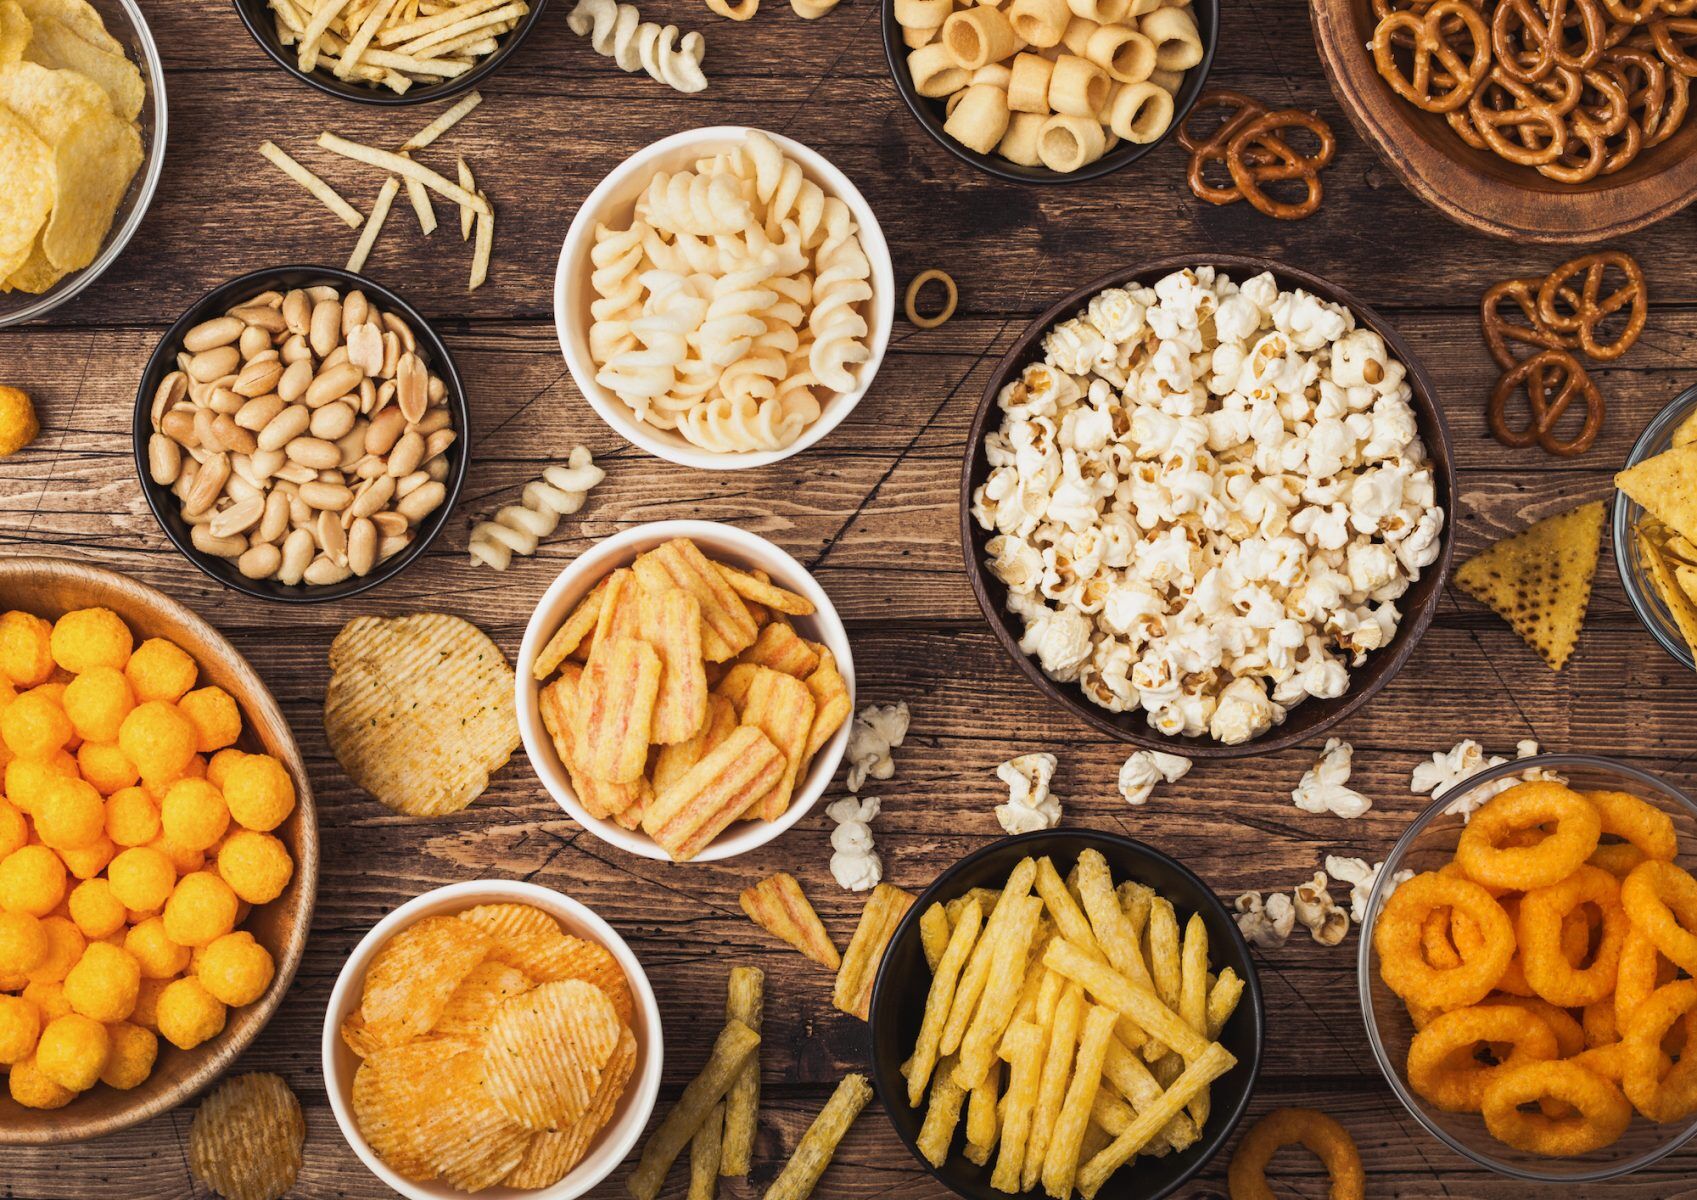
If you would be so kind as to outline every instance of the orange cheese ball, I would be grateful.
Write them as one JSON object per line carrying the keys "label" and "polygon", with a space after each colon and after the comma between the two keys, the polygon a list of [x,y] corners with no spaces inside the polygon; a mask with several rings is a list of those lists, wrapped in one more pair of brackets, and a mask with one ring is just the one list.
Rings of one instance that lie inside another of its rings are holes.
{"label": "orange cheese ball", "polygon": [[197,735],[193,725],[173,704],[161,701],[147,701],[137,706],[125,719],[120,728],[118,740],[120,747],[149,783],[170,784],[185,774],[195,754]]}
{"label": "orange cheese ball", "polygon": [[154,1032],[158,1031],[157,1012],[158,1000],[166,988],[177,976],[156,979],[143,976],[139,988],[136,1006],[129,1019],[132,1023]]}
{"label": "orange cheese ball", "polygon": [[6,765],[4,790],[9,800],[23,812],[32,814],[36,800],[53,777],[77,778],[79,774],[77,759],[62,751],[44,760],[14,759]]}
{"label": "orange cheese ball", "polygon": [[43,1024],[40,1011],[34,1003],[20,996],[0,995],[0,1066],[10,1066],[29,1056],[34,1050]]}
{"label": "orange cheese ball", "polygon": [[125,950],[100,942],[90,944],[64,981],[65,997],[74,1011],[100,1022],[126,1020],[134,1009],[140,981],[140,969],[136,959]]}
{"label": "orange cheese ball", "polygon": [[229,770],[238,762],[246,756],[244,752],[232,747],[220,750],[213,755],[207,766],[206,779],[222,791],[225,786]]}
{"label": "orange cheese ball", "polygon": [[48,952],[42,961],[27,974],[31,983],[53,983],[62,981],[86,951],[87,939],[69,918],[50,914],[40,920],[48,942]]}
{"label": "orange cheese ball", "polygon": [[51,627],[48,622],[32,614],[13,610],[0,615],[0,673],[18,688],[30,688],[45,682],[52,672],[54,663],[51,653]]}
{"label": "orange cheese ball", "polygon": [[180,945],[195,947],[206,945],[234,928],[239,901],[232,889],[214,872],[202,870],[184,876],[177,884],[164,908],[163,917],[167,937]]}
{"label": "orange cheese ball", "polygon": [[174,977],[188,968],[191,960],[191,950],[171,940],[167,935],[163,918],[154,916],[132,926],[125,936],[124,948],[137,960],[143,979],[166,980]]}
{"label": "orange cheese ball", "polygon": [[276,898],[288,884],[292,876],[294,865],[286,846],[273,835],[238,828],[227,836],[217,851],[216,866],[219,874],[241,900],[250,904],[262,904]]}
{"label": "orange cheese ball", "polygon": [[[176,883],[177,874],[169,858],[153,846],[128,848],[117,855],[107,867],[107,878],[115,896],[130,909],[148,911],[162,908]],[[4,876],[4,864],[0,862],[0,876]]]}
{"label": "orange cheese ball", "polygon": [[115,742],[122,722],[135,705],[132,689],[121,670],[102,665],[75,677],[67,686],[63,698],[63,707],[77,734],[86,741]]}
{"label": "orange cheese ball", "polygon": [[21,810],[4,798],[0,798],[0,860],[28,843],[30,835],[30,828]]}
{"label": "orange cheese ball", "polygon": [[8,1077],[8,1087],[11,1098],[23,1107],[35,1109],[54,1109],[61,1108],[75,1098],[76,1093],[61,1086],[47,1077],[38,1067],[33,1055],[13,1065]]}
{"label": "orange cheese ball", "polygon": [[197,979],[186,977],[169,982],[157,1000],[156,1013],[159,1034],[181,1049],[191,1049],[222,1031],[227,1015],[226,1006],[216,999]]}
{"label": "orange cheese ball", "polygon": [[39,918],[23,912],[0,912],[0,976],[11,977],[24,976],[41,966],[46,959],[50,949],[49,934]]}
{"label": "orange cheese ball", "polygon": [[210,994],[226,1005],[236,1007],[247,1005],[258,999],[270,985],[275,972],[274,961],[266,948],[258,944],[250,933],[238,931],[217,938],[198,953],[199,960],[195,965],[195,975]]}
{"label": "orange cheese ball", "polygon": [[63,985],[61,981],[32,981],[22,990],[21,997],[34,1004],[40,1014],[43,1023],[70,1012],[71,1008],[63,993]]}
{"label": "orange cheese ball", "polygon": [[96,939],[106,938],[124,929],[127,919],[127,908],[112,892],[109,880],[102,878],[92,878],[79,883],[71,892],[68,902],[71,918],[85,937]]}
{"label": "orange cheese ball", "polygon": [[80,779],[55,778],[51,780],[37,800],[33,812],[36,832],[44,844],[58,850],[74,850],[91,845],[103,836],[105,821],[104,803],[99,793],[88,783]]}
{"label": "orange cheese ball", "polygon": [[46,846],[33,844],[22,847],[0,861],[0,910],[45,916],[55,909],[66,894],[66,868],[59,856]]}
{"label": "orange cheese ball", "polygon": [[295,789],[289,773],[278,760],[269,755],[257,754],[246,756],[230,768],[225,780],[224,797],[233,818],[244,828],[266,832],[280,825],[291,813],[295,804]]}
{"label": "orange cheese ball", "polygon": [[72,723],[52,693],[36,689],[21,694],[0,713],[0,736],[15,755],[25,759],[45,759],[64,749],[75,735]]}
{"label": "orange cheese ball", "polygon": [[144,846],[160,835],[162,829],[159,810],[150,794],[142,787],[127,787],[114,793],[106,800],[105,835],[120,847]]}
{"label": "orange cheese ball", "polygon": [[197,730],[197,750],[203,754],[211,754],[231,745],[239,738],[242,728],[241,714],[233,698],[220,687],[209,686],[185,694],[178,703],[180,709]]}
{"label": "orange cheese ball", "polygon": [[117,847],[102,833],[91,845],[71,850],[62,850],[58,852],[71,876],[79,880],[90,880],[103,872],[117,852]]}
{"label": "orange cheese ball", "polygon": [[140,1084],[150,1075],[158,1052],[157,1037],[145,1027],[126,1021],[107,1026],[110,1042],[108,1057],[99,1079],[109,1086],[121,1090],[127,1090]]}
{"label": "orange cheese ball", "polygon": [[129,660],[133,647],[133,638],[125,623],[109,608],[93,607],[66,613],[53,625],[50,636],[50,649],[54,661],[65,670],[78,675],[101,666],[122,670]]}
{"label": "orange cheese ball", "polygon": [[135,649],[123,670],[138,702],[159,701],[175,702],[193,687],[198,675],[198,668],[193,658],[171,641],[152,637]]}
{"label": "orange cheese ball", "polygon": [[230,811],[218,789],[205,779],[182,779],[169,787],[161,799],[160,812],[164,835],[171,844],[185,850],[205,851],[223,837],[230,824]]}
{"label": "orange cheese ball", "polygon": [[52,1081],[73,1091],[85,1091],[97,1082],[106,1063],[111,1039],[104,1024],[77,1013],[73,1013],[53,1020],[42,1030],[36,1051],[36,1066]]}
{"label": "orange cheese ball", "polygon": [[139,771],[116,743],[84,741],[77,751],[76,760],[81,776],[102,796],[110,796],[121,790],[136,785],[140,778]]}
{"label": "orange cheese ball", "polygon": [[154,849],[164,854],[171,863],[178,876],[187,875],[203,868],[206,856],[204,852],[180,846],[173,842],[162,833],[148,844],[148,848]]}

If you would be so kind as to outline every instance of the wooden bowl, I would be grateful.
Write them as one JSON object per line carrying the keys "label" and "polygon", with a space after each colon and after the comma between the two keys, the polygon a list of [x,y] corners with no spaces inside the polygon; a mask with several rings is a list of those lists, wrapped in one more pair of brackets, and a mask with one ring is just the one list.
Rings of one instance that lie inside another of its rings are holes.
{"label": "wooden bowl", "polygon": [[[1447,427],[1430,380],[1408,343],[1380,316],[1343,289],[1309,273],[1257,256],[1208,255],[1174,257],[1118,270],[1072,291],[1031,323],[994,370],[972,421],[961,481],[960,508],[961,541],[972,590],[996,638],[1017,667],[1040,691],[1101,733],[1135,746],[1196,758],[1236,758],[1282,750],[1309,739],[1339,723],[1371,699],[1400,670],[1435,617],[1451,565],[1455,519],[1454,469]],[[1358,324],[1381,335],[1390,353],[1406,365],[1418,429],[1429,455],[1437,504],[1446,512],[1439,556],[1397,602],[1403,615],[1391,644],[1372,652],[1362,666],[1351,670],[1351,689],[1332,700],[1309,699],[1290,709],[1284,723],[1243,744],[1226,745],[1207,737],[1168,736],[1149,727],[1141,710],[1114,713],[1087,698],[1078,684],[1053,681],[1019,646],[1021,621],[1006,610],[1007,587],[984,567],[986,545],[992,534],[979,527],[971,512],[973,495],[990,473],[983,445],[989,425],[1000,416],[996,396],[1023,368],[1041,356],[1041,339],[1054,324],[1077,313],[1100,290],[1133,282],[1149,285],[1176,269],[1212,265],[1239,281],[1270,271],[1283,289],[1294,286],[1353,311]]]}
{"label": "wooden bowl", "polygon": [[0,558],[0,611],[22,609],[50,619],[77,608],[100,606],[113,610],[127,623],[138,644],[150,636],[168,638],[193,657],[200,667],[199,685],[216,684],[238,701],[244,720],[241,748],[271,754],[288,767],[295,781],[298,802],[291,816],[273,832],[287,845],[296,864],[292,880],[281,896],[266,905],[256,906],[243,927],[273,955],[277,973],[265,996],[231,1013],[222,1034],[189,1051],[180,1050],[161,1039],[159,1057],[148,1080],[125,1092],[99,1085],[56,1111],[29,1110],[0,1093],[0,1145],[70,1143],[108,1134],[148,1119],[187,1100],[221,1075],[253,1040],[275,1012],[296,971],[306,941],[314,903],[318,858],[317,824],[308,775],[294,738],[275,700],[246,660],[213,628],[187,608],[154,589],[110,570],[71,560],[31,557]]}
{"label": "wooden bowl", "polygon": [[1679,132],[1662,145],[1643,153],[1620,172],[1579,185],[1562,184],[1540,175],[1534,168],[1508,163],[1489,151],[1470,148],[1452,131],[1442,116],[1421,111],[1395,94],[1379,74],[1367,47],[1376,26],[1368,0],[1310,0],[1310,14],[1321,61],[1338,102],[1361,136],[1373,146],[1409,190],[1453,220],[1496,236],[1547,244],[1584,244],[1614,238],[1657,222],[1697,199],[1697,119],[1688,119]]}

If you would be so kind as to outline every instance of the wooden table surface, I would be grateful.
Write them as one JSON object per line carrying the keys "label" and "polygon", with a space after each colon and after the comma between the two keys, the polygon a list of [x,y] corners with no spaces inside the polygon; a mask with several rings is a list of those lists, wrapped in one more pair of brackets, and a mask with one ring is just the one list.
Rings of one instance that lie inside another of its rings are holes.
{"label": "wooden table surface", "polygon": [[[364,210],[382,179],[311,146],[319,130],[394,144],[439,110],[380,111],[323,97],[286,77],[251,43],[228,0],[141,0],[166,60],[172,126],[166,175],[141,233],[106,278],[45,322],[0,333],[0,380],[33,392],[45,427],[34,446],[0,464],[0,554],[63,554],[119,568],[180,598],[219,626],[259,669],[291,718],[312,772],[324,844],[315,928],[292,992],[238,1069],[279,1071],[302,1098],[309,1129],[299,1197],[385,1197],[340,1137],[324,1096],[318,1049],[323,1007],[345,955],[374,921],[424,889],[481,877],[531,878],[585,900],[630,939],[656,985],[668,1034],[664,1105],[703,1064],[731,964],[756,963],[768,974],[764,1108],[754,1176],[723,1189],[734,1200],[760,1195],[839,1076],[867,1066],[863,1025],[829,1006],[830,977],[750,924],[736,906],[739,888],[778,868],[796,872],[842,945],[864,901],[832,883],[824,802],[777,843],[729,864],[671,866],[629,857],[588,836],[549,800],[520,753],[468,811],[437,822],[397,817],[351,784],[328,752],[320,718],[330,640],[351,616],[441,610],[471,618],[514,655],[532,606],[554,574],[597,539],[634,523],[675,516],[731,521],[769,537],[809,564],[850,625],[862,702],[909,701],[914,721],[874,828],[890,880],[917,892],[957,857],[998,837],[996,764],[1024,750],[1056,753],[1065,824],[1124,832],[1177,855],[1227,897],[1247,889],[1289,891],[1334,852],[1380,860],[1424,800],[1408,790],[1413,765],[1467,736],[1502,754],[1528,736],[1550,749],[1609,753],[1695,786],[1693,681],[1633,620],[1606,547],[1584,635],[1567,671],[1555,676],[1491,614],[1453,593],[1407,669],[1338,732],[1356,745],[1355,785],[1376,803],[1355,821],[1301,813],[1289,795],[1319,746],[1198,768],[1134,810],[1114,790],[1124,751],[1042,700],[1003,657],[974,605],[959,558],[957,492],[967,422],[995,356],[1059,293],[1129,261],[1186,252],[1261,252],[1330,277],[1392,317],[1430,369],[1447,409],[1459,470],[1461,555],[1540,516],[1601,496],[1643,424],[1697,375],[1697,218],[1683,214],[1622,243],[1644,263],[1654,300],[1648,331],[1624,360],[1594,372],[1610,403],[1604,434],[1580,460],[1506,451],[1486,436],[1481,407],[1493,373],[1477,332],[1477,296],[1497,278],[1543,272],[1566,255],[1468,234],[1409,197],[1347,125],[1322,79],[1301,0],[1228,3],[1214,82],[1323,113],[1341,144],[1320,214],[1294,225],[1192,199],[1177,145],[1163,146],[1133,169],[1082,186],[1016,188],[971,171],[932,145],[900,103],[885,66],[874,0],[848,0],[819,22],[803,22],[778,0],[736,26],[685,0],[648,0],[643,12],[705,31],[710,90],[690,98],[617,70],[568,33],[563,0],[484,90],[485,105],[422,158],[440,165],[463,153],[501,213],[490,284],[467,296],[468,250],[446,223],[429,242],[399,204],[367,268],[434,319],[471,392],[473,461],[458,513],[428,558],[363,600],[299,609],[246,600],[207,581],[166,542],[135,481],[129,430],[137,376],[163,329],[207,287],[258,266],[344,261],[354,236],[254,152],[267,137],[322,172]],[[815,449],[765,470],[692,472],[636,452],[596,419],[568,380],[551,321],[556,252],[576,205],[603,174],[649,141],[694,125],[762,124],[817,147],[854,179],[881,219],[900,281],[936,265],[960,281],[961,313],[941,330],[920,333],[899,319],[877,385],[843,425]],[[1325,949],[1300,934],[1281,950],[1258,953],[1270,1033],[1254,1110],[1303,1103],[1336,1113],[1360,1141],[1372,1196],[1517,1198],[1531,1190],[1471,1167],[1420,1130],[1375,1070],[1355,997],[1355,938]],[[37,1200],[204,1196],[184,1162],[192,1106],[89,1145],[0,1155],[0,1195]],[[581,516],[503,576],[468,565],[466,529],[581,442],[609,472]],[[853,1130],[817,1194],[836,1200],[942,1198],[873,1105]],[[1690,1149],[1605,1192],[1630,1199],[1697,1195]],[[1291,1156],[1280,1194],[1321,1198],[1327,1188],[1313,1161]],[[1223,1195],[1223,1156],[1184,1195]],[[594,1194],[622,1197],[623,1170]]]}

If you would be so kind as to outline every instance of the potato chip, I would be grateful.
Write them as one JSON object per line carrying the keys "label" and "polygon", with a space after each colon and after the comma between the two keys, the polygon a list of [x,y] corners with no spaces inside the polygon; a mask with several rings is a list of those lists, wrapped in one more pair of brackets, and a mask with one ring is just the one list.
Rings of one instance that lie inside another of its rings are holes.
{"label": "potato chip", "polygon": [[749,918],[762,928],[786,942],[808,958],[834,972],[840,967],[840,956],[816,912],[792,874],[780,872],[741,892],[740,905]]}
{"label": "potato chip", "polygon": [[1697,444],[1687,444],[1649,458],[1617,474],[1614,481],[1617,487],[1677,534],[1689,540],[1697,541]]}
{"label": "potato chip", "polygon": [[696,598],[685,592],[673,588],[660,593],[643,592],[638,606],[640,637],[657,652],[663,668],[653,715],[651,741],[663,745],[685,741],[703,728],[707,718],[707,690],[701,647],[701,610]]}
{"label": "potato chip", "polygon": [[367,1031],[362,1011],[356,1009],[344,1019],[340,1029],[340,1034],[345,1044],[359,1057],[366,1059],[384,1047]]}
{"label": "potato chip", "polygon": [[1542,520],[1475,556],[1455,571],[1455,582],[1471,596],[1492,608],[1555,670],[1560,671],[1574,650],[1587,607],[1600,546],[1606,506],[1600,500]]}
{"label": "potato chip", "polygon": [[741,571],[722,563],[716,563],[719,572],[730,586],[744,599],[788,615],[812,615],[815,611],[814,605],[804,597],[771,584],[764,571],[750,573]]}
{"label": "potato chip", "polygon": [[494,943],[500,943],[516,936],[545,935],[564,936],[559,923],[551,914],[533,905],[516,902],[494,902],[471,907],[457,914],[459,919],[470,923],[489,936]]}
{"label": "potato chip", "polygon": [[479,963],[462,981],[452,994],[441,1015],[431,1029],[432,1036],[461,1036],[477,1041],[485,1034],[496,1010],[510,996],[521,994],[533,986],[534,981],[521,970],[497,959],[491,958]]}
{"label": "potato chip", "polygon": [[819,659],[819,666],[804,680],[815,700],[815,717],[807,740],[806,757],[810,759],[819,752],[848,718],[852,711],[852,702],[846,682],[837,665],[835,657],[829,649],[819,644],[811,644]]}
{"label": "potato chip", "polygon": [[915,899],[912,894],[892,885],[881,883],[875,887],[865,906],[859,923],[847,949],[843,955],[833,994],[833,1005],[842,1011],[867,1020],[872,987],[885,950],[902,918]]}
{"label": "potato chip", "polygon": [[366,973],[361,1008],[366,1034],[376,1045],[393,1046],[420,1036],[432,1029],[463,979],[492,951],[491,939],[474,926],[450,916],[429,916],[397,932],[376,952]]}
{"label": "potato chip", "polygon": [[623,784],[610,783],[595,779],[584,771],[578,752],[573,719],[583,668],[569,662],[562,665],[560,676],[539,691],[539,707],[543,722],[568,773],[574,792],[591,816],[604,819],[635,811],[639,821],[641,811],[655,791],[646,778]]}
{"label": "potato chip", "polygon": [[1671,436],[1671,445],[1674,449],[1697,443],[1697,409],[1681,420]]}
{"label": "potato chip", "polygon": [[56,19],[81,38],[107,53],[124,54],[123,46],[108,31],[100,14],[87,0],[19,0],[20,6],[33,23],[48,18]]}
{"label": "potato chip", "polygon": [[478,1047],[468,1047],[446,1056],[435,1077],[436,1085],[420,1121],[420,1135],[427,1148],[434,1171],[458,1190],[474,1192],[501,1182],[522,1160],[530,1142],[531,1130],[520,1125],[496,1100],[486,1056]]}
{"label": "potato chip", "polygon": [[700,730],[684,741],[661,747],[651,773],[654,792],[664,791],[680,779],[706,754],[723,742],[739,724],[736,708],[722,695],[709,694],[707,698],[707,718]]}
{"label": "potato chip", "polygon": [[0,67],[19,61],[33,35],[33,25],[16,0],[0,0]]}
{"label": "potato chip", "polygon": [[1676,568],[1670,563],[1660,547],[1641,527],[1636,533],[1640,555],[1653,588],[1671,614],[1676,625],[1695,658],[1697,658],[1697,601],[1680,586],[1678,571],[1690,572],[1688,567]]}
{"label": "potato chip", "polygon": [[508,1000],[495,1014],[482,1049],[489,1092],[510,1117],[531,1130],[557,1129],[575,1122],[587,1112],[624,1028],[610,999],[599,988],[577,979],[542,983],[530,991]]}
{"label": "potato chip", "polygon": [[643,818],[642,829],[676,861],[690,860],[707,847],[715,837],[781,782],[786,769],[785,755],[757,728],[742,724],[666,791],[657,795]]}
{"label": "potato chip", "polygon": [[404,1177],[416,1180],[432,1179],[437,1173],[433,1148],[426,1139],[424,1125],[427,1112],[437,1102],[445,1081],[449,1060],[475,1046],[462,1039],[431,1038],[385,1048],[365,1059],[356,1071],[349,1100],[360,1133],[384,1162]]}
{"label": "potato chip", "polygon": [[[0,164],[5,164],[6,187],[0,190],[0,281],[29,261],[39,233],[53,207],[56,188],[52,149],[27,124],[8,109],[0,106]],[[0,22],[4,21],[4,9],[0,7]],[[0,39],[4,38],[4,30],[0,27]]]}
{"label": "potato chip", "polygon": [[354,781],[393,810],[415,816],[441,816],[466,808],[488,785],[490,774],[505,764],[520,742],[514,699],[514,673],[496,645],[476,627],[456,617],[428,613],[399,618],[357,617],[340,631],[330,650],[331,677],[325,700],[325,729],[335,756]]}
{"label": "potato chip", "polygon": [[579,686],[574,721],[575,748],[581,753],[583,770],[592,777],[610,783],[633,783],[644,776],[662,673],[661,658],[648,643],[632,638],[620,638],[607,642],[598,639],[597,648],[586,667]]}
{"label": "potato chip", "polygon": [[565,934],[553,917],[536,907],[514,903],[498,903],[477,906],[458,914],[488,935],[491,941],[490,957],[517,969],[536,983],[580,979],[601,989],[613,1003],[621,1021],[630,1022],[634,1004],[623,969],[611,951],[599,943]]}
{"label": "potato chip", "polygon": [[586,1156],[600,1133],[611,1120],[634,1072],[638,1056],[638,1045],[630,1029],[624,1028],[612,1056],[602,1073],[600,1084],[587,1112],[569,1127],[558,1131],[544,1131],[533,1134],[521,1161],[502,1182],[512,1188],[547,1188],[562,1179]]}
{"label": "potato chip", "polygon": [[140,70],[120,49],[106,49],[92,43],[55,17],[42,14],[33,20],[33,37],[23,58],[50,68],[75,71],[93,81],[107,94],[111,107],[118,117],[127,122],[136,121],[145,100],[146,90]]}
{"label": "potato chip", "polygon": [[820,658],[810,644],[804,640],[788,624],[775,623],[764,626],[754,644],[739,655],[739,662],[751,663],[803,679],[812,674],[819,666]]}
{"label": "potato chip", "polygon": [[700,605],[703,624],[702,640],[707,661],[719,662],[732,658],[754,642],[758,631],[752,615],[715,564],[707,559],[693,542],[686,539],[675,539],[640,555],[632,567],[647,590],[655,592],[677,587],[694,595]]}
{"label": "potato chip", "polygon": [[629,568],[620,568],[611,573],[602,583],[602,598],[597,608],[596,622],[591,635],[588,664],[604,661],[605,655],[617,639],[640,639],[639,606],[642,590],[634,573]]}
{"label": "potato chip", "polygon": [[538,656],[533,670],[534,678],[539,682],[545,680],[575,652],[596,629],[606,592],[607,580],[603,579],[578,603],[565,622],[548,641]]}
{"label": "potato chip", "polygon": [[188,1142],[188,1163],[195,1177],[227,1200],[278,1200],[294,1186],[303,1158],[305,1123],[298,1100],[281,1077],[267,1072],[228,1077],[203,1100],[190,1127]]}
{"label": "potato chip", "polygon": [[713,688],[713,694],[720,696],[730,702],[740,717],[741,712],[746,702],[749,689],[760,671],[764,669],[754,664],[737,663],[728,670]]}
{"label": "potato chip", "polygon": [[741,711],[742,723],[760,729],[785,757],[785,769],[778,783],[750,809],[748,815],[775,821],[788,808],[804,757],[809,732],[813,724],[814,708],[812,694],[803,682],[793,676],[758,666]]}

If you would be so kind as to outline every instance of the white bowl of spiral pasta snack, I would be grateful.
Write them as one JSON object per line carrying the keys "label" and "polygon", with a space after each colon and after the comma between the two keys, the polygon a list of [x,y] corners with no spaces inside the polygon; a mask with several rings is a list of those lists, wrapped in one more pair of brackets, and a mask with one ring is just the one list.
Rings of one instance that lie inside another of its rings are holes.
{"label": "white bowl of spiral pasta snack", "polygon": [[693,129],[661,140],[629,157],[597,186],[579,209],[566,234],[555,282],[555,323],[571,376],[597,414],[630,442],[667,461],[706,470],[740,469],[777,462],[818,442],[844,419],[870,387],[887,347],[896,300],[889,249],[869,204],[846,176],[818,153],[789,138],[736,125]]}
{"label": "white bowl of spiral pasta snack", "polygon": [[764,571],[775,586],[803,596],[815,610],[809,615],[792,617],[791,623],[800,637],[828,648],[847,691],[847,717],[813,755],[796,781],[788,807],[773,820],[739,820],[728,826],[690,860],[698,863],[733,858],[776,839],[803,817],[823,795],[845,752],[854,710],[854,665],[846,630],[828,595],[801,563],[764,538],[733,526],[701,521],[679,520],[643,524],[602,540],[563,571],[542,596],[527,625],[516,668],[516,703],[521,733],[528,758],[547,791],[563,809],[593,835],[621,849],[646,858],[668,862],[670,855],[640,827],[628,830],[613,819],[592,814],[581,801],[542,716],[542,690],[536,667],[545,647],[585,597],[616,569],[629,566],[644,552],[676,539],[690,539],[708,559],[748,572]]}

